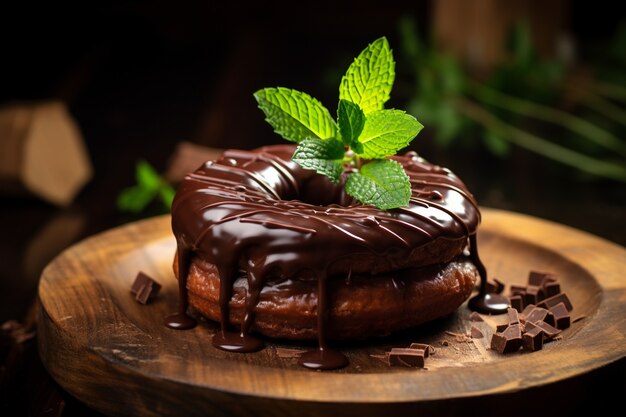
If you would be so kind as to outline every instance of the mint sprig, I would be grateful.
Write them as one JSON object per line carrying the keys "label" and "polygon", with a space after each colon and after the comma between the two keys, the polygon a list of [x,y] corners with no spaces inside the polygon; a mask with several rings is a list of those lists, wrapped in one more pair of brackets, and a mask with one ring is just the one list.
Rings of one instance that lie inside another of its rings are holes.
{"label": "mint sprig", "polygon": [[337,183],[347,167],[349,172],[345,185],[345,192],[364,204],[370,204],[385,210],[408,205],[411,194],[411,184],[402,166],[389,158],[408,145],[423,127],[414,117],[400,110],[384,109],[384,104],[389,99],[395,76],[395,63],[387,39],[383,37],[376,40],[363,50],[350,66],[341,80],[336,122],[325,107],[316,99],[305,93],[283,87],[267,88],[257,91],[254,95],[267,120],[277,133],[287,140],[298,143],[292,159],[306,169],[311,169]]}
{"label": "mint sprig", "polygon": [[[361,202],[365,204],[371,204],[381,209],[385,210],[398,207],[398,201],[405,201],[408,203],[411,193],[409,178],[400,164],[394,160],[386,159],[379,159],[363,165],[359,171],[351,174],[346,183],[345,189],[348,194],[353,196],[358,195]],[[405,187],[408,182],[410,187]]]}

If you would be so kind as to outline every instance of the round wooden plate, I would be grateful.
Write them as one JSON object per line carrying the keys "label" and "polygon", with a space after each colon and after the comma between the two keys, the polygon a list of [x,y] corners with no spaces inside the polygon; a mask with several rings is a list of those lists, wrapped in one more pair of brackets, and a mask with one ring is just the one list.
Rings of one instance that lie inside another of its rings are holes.
{"label": "round wooden plate", "polygon": [[[523,215],[484,208],[479,237],[480,252],[491,276],[508,283],[525,284],[529,270],[554,272],[574,305],[572,317],[578,320],[562,334],[562,339],[546,344],[541,352],[501,354],[488,349],[492,328],[499,318],[486,316],[486,322],[470,322],[466,305],[448,318],[380,340],[336,346],[349,357],[350,366],[340,371],[314,372],[297,366],[297,351],[310,347],[283,341],[270,341],[263,351],[250,354],[229,353],[213,348],[210,341],[216,325],[206,322],[190,331],[174,331],[163,326],[163,317],[176,310],[177,288],[171,265],[175,247],[168,216],[145,220],[96,235],[66,250],[44,270],[39,289],[39,346],[42,360],[52,376],[71,394],[98,410],[111,415],[191,416],[210,415],[318,415],[322,413],[357,415],[419,409],[420,403],[514,391],[535,387],[579,375],[626,356],[626,281],[623,274],[626,256],[624,248],[581,231]],[[412,342],[431,343],[437,351],[427,360],[426,369],[392,368],[379,357],[393,347],[405,347]],[[164,286],[156,299],[146,306],[136,302],[129,290],[139,270],[148,274]],[[478,340],[465,336],[473,324],[486,335]]]}

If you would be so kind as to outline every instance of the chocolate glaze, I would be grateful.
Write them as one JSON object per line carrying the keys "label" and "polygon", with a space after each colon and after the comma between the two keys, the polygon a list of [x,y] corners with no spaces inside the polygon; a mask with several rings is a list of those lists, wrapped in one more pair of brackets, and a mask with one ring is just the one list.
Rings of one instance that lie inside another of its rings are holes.
{"label": "chocolate glaze", "polygon": [[[326,346],[326,327],[329,299],[325,286],[347,254],[385,259],[388,267],[406,267],[406,260],[411,251],[436,239],[465,239],[474,235],[481,217],[476,202],[463,183],[447,169],[430,164],[412,152],[393,158],[403,165],[412,183],[412,195],[408,207],[385,211],[358,203],[343,193],[342,188],[310,170],[304,170],[290,159],[295,147],[291,145],[277,145],[250,151],[228,150],[216,161],[209,161],[185,178],[178,190],[172,206],[172,228],[178,244],[179,266],[178,270],[180,297],[178,313],[165,320],[171,328],[185,328],[190,322],[185,319],[188,306],[186,280],[191,258],[196,255],[217,267],[220,278],[221,331],[215,335],[213,344],[222,349],[234,351],[250,351],[262,347],[249,333],[253,328],[255,308],[259,295],[267,280],[314,279],[318,280],[318,335],[319,349],[307,353],[299,362],[304,366],[317,369],[333,369],[346,366],[347,358]],[[243,273],[247,278],[246,317],[239,332],[232,332],[229,320],[229,306],[234,280]],[[473,259],[480,265],[474,239],[470,249]],[[481,270],[481,289],[485,286],[485,276]],[[341,275],[342,280],[352,272],[348,270]]]}

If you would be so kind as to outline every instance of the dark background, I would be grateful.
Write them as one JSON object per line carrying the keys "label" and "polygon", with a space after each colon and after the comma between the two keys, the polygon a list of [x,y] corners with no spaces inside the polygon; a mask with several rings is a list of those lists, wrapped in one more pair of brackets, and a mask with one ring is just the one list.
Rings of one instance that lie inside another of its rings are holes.
{"label": "dark background", "polygon": [[[266,123],[251,94],[259,88],[281,85],[310,93],[333,111],[341,75],[357,53],[378,36],[387,36],[395,52],[399,49],[398,21],[410,15],[423,36],[430,34],[432,1],[409,2],[373,1],[271,2],[202,2],[132,1],[77,5],[24,3],[0,6],[0,105],[54,99],[65,101],[80,127],[94,168],[94,177],[69,208],[58,208],[33,198],[0,196],[0,323],[9,319],[21,320],[32,305],[36,291],[36,273],[26,273],[21,262],[30,241],[50,220],[60,216],[79,216],[86,222],[67,244],[106,229],[159,212],[156,206],[135,215],[119,212],[114,200],[121,189],[134,183],[134,162],[143,157],[161,172],[166,169],[176,145],[182,140],[212,147],[251,148],[281,141]],[[626,246],[626,184],[598,179],[580,179],[573,170],[561,167],[519,148],[506,159],[495,158],[479,146],[442,149],[434,145],[428,125],[410,147],[429,160],[447,166],[462,177],[482,205],[525,213],[579,228]],[[624,16],[606,2],[566,1],[567,25],[576,45],[579,63],[594,58],[594,52],[614,35]],[[88,412],[44,377],[39,365],[30,365],[29,370],[42,383],[45,400],[65,402],[65,415]],[[389,106],[401,108],[408,102],[410,78],[401,54],[395,53],[399,73]],[[617,378],[617,387],[609,387],[607,397],[625,394],[624,364],[622,360],[617,366],[594,373],[585,386]],[[23,388],[30,384],[26,379],[15,382],[11,407],[37,415],[32,404],[21,403],[36,394]],[[556,393],[572,388],[570,381]],[[34,362],[36,354],[31,346],[29,356]]]}

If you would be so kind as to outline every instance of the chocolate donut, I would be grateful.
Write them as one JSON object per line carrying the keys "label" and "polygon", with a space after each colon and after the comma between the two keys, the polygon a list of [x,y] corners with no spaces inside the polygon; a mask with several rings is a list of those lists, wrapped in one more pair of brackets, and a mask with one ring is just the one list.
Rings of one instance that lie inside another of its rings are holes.
{"label": "chocolate donut", "polygon": [[[214,344],[223,349],[243,351],[253,350],[263,345],[249,335],[253,331],[269,336],[299,339],[318,338],[322,351],[328,338],[359,338],[385,334],[446,315],[457,309],[469,296],[478,273],[474,267],[478,260],[476,253],[471,262],[463,254],[481,219],[476,202],[461,180],[449,170],[429,163],[412,152],[393,158],[403,166],[410,179],[413,191],[409,206],[385,211],[354,201],[337,185],[312,171],[303,169],[290,159],[295,147],[291,145],[274,145],[252,151],[228,150],[216,161],[209,161],[185,178],[178,189],[172,207],[172,228],[178,244],[175,272],[179,280],[180,296],[180,313],[167,319],[169,327],[184,328],[194,325],[186,314],[188,303],[202,314],[221,323],[221,331],[214,338]],[[241,331],[233,334],[229,329],[235,324],[241,325]]]}

